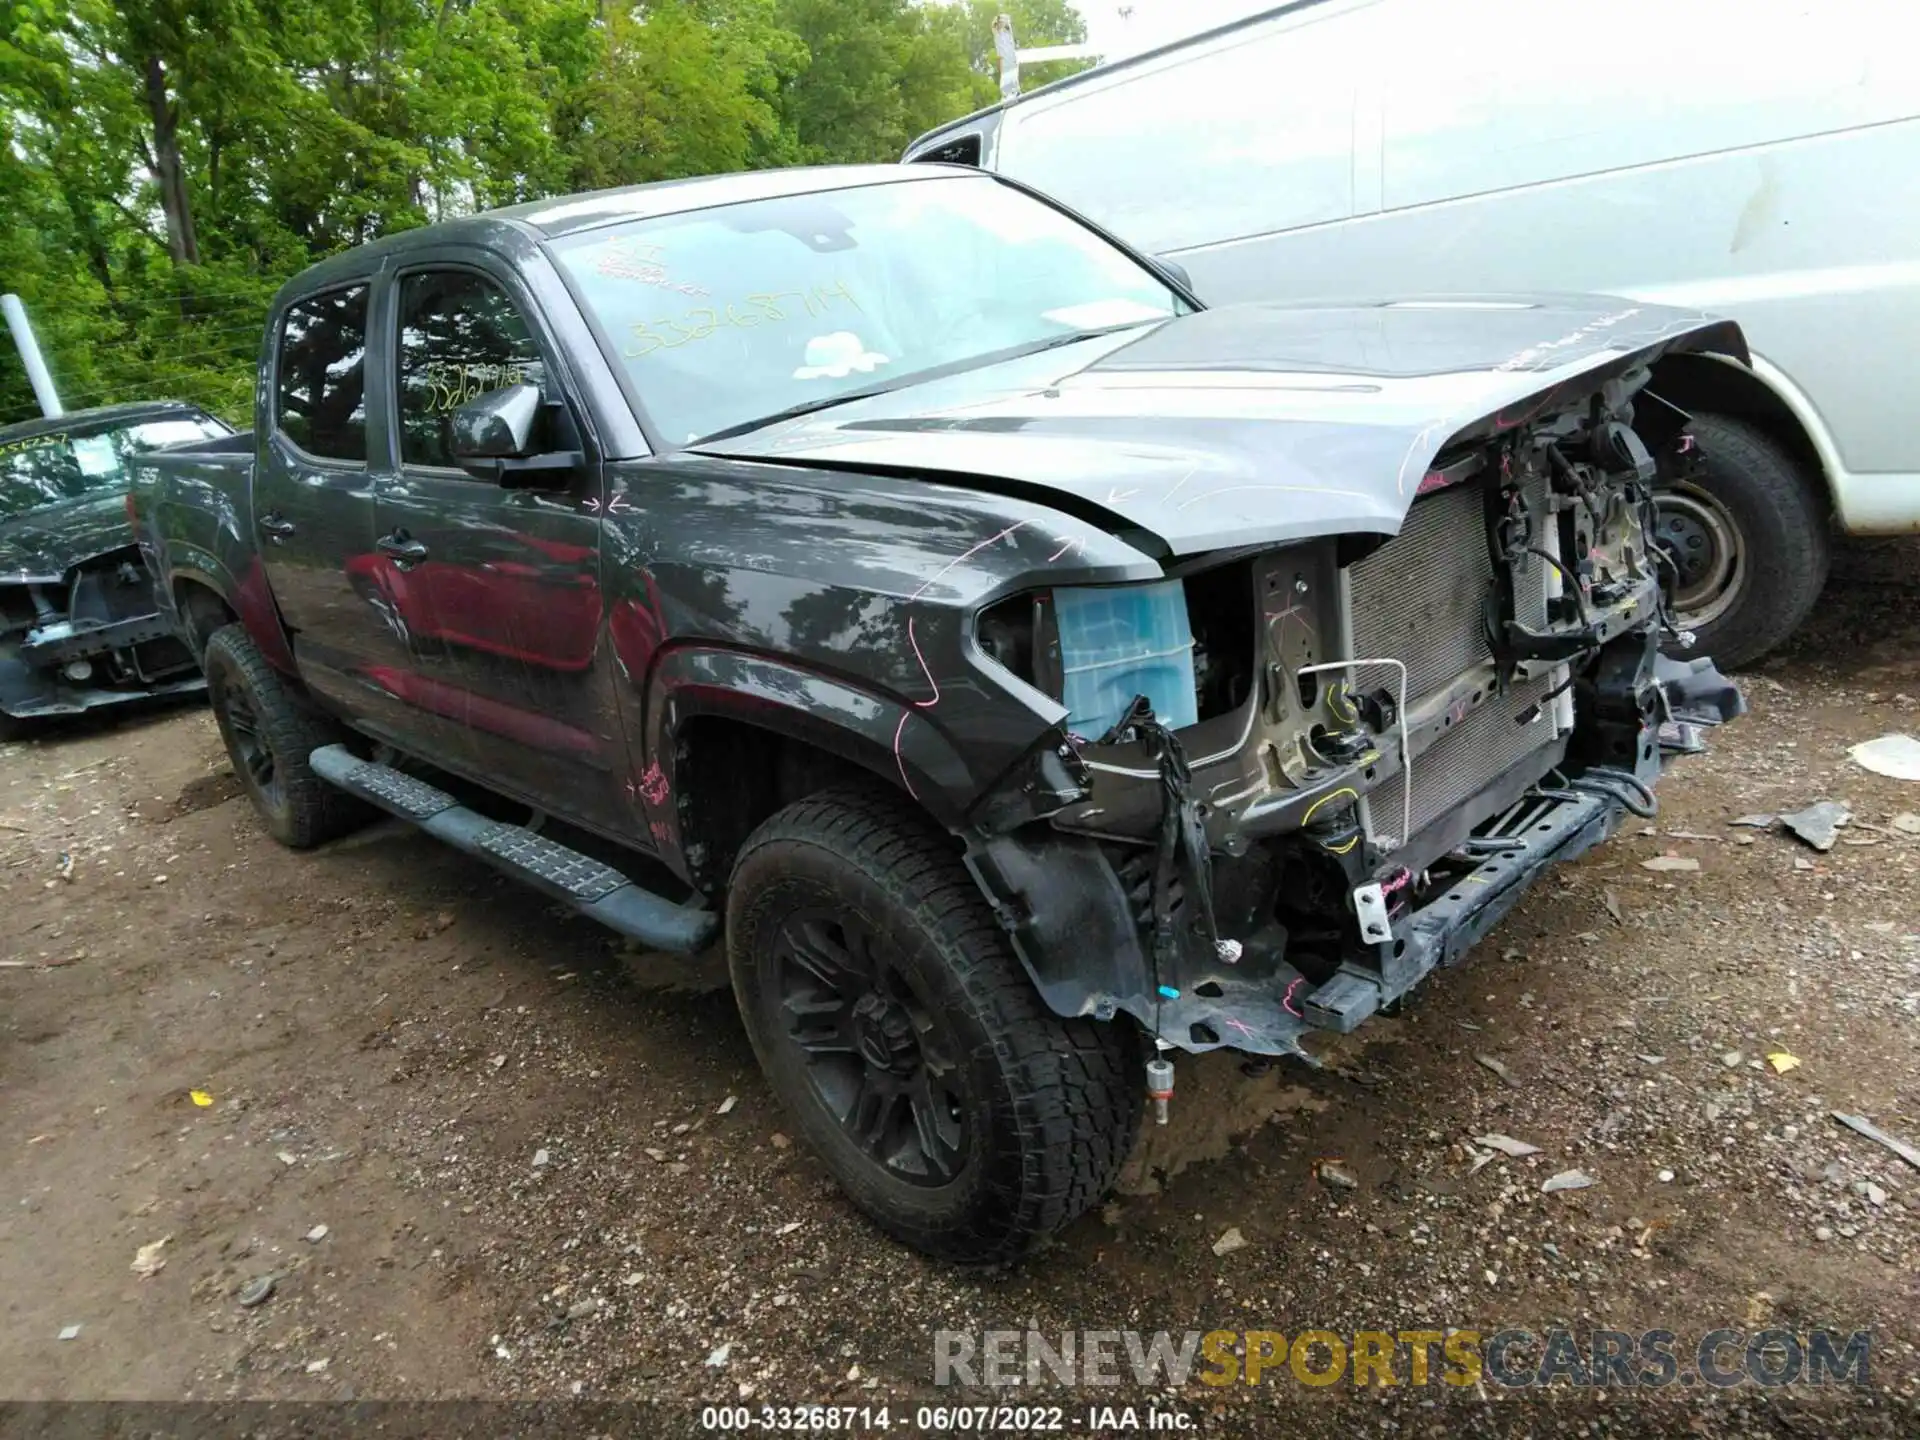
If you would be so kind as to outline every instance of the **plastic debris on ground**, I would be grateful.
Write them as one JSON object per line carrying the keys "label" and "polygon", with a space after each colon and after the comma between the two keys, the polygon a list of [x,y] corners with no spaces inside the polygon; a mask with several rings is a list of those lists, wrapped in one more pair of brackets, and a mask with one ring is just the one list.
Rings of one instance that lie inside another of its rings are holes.
{"label": "plastic debris on ground", "polygon": [[1484,1054],[1475,1054],[1473,1058],[1476,1062],[1497,1076],[1510,1086],[1518,1088],[1519,1083],[1501,1061]]}
{"label": "plastic debris on ground", "polygon": [[1864,1116],[1832,1111],[1833,1118],[1846,1127],[1883,1146],[1915,1168],[1920,1168],[1920,1150],[1876,1126]]}
{"label": "plastic debris on ground", "polygon": [[189,1096],[193,1105],[199,1108],[211,1107],[215,1102],[213,1095],[207,1091],[195,1089],[189,1091]]}
{"label": "plastic debris on ground", "polygon": [[1345,1189],[1357,1189],[1359,1184],[1358,1179],[1344,1169],[1337,1158],[1323,1158],[1315,1161],[1312,1168],[1315,1176],[1322,1184],[1332,1188]]}
{"label": "plastic debris on ground", "polygon": [[1817,851],[1826,852],[1831,850],[1836,842],[1838,830],[1848,824],[1851,818],[1851,810],[1845,802],[1823,800],[1796,812],[1781,814],[1778,818],[1791,832]]}
{"label": "plastic debris on ground", "polygon": [[1800,1067],[1802,1063],[1798,1058],[1786,1051],[1770,1052],[1766,1058],[1776,1073],[1786,1073]]}
{"label": "plastic debris on ground", "polygon": [[1542,1186],[1543,1193],[1551,1193],[1586,1188],[1595,1184],[1594,1178],[1583,1171],[1575,1169],[1561,1172],[1549,1178]]}
{"label": "plastic debris on ground", "polygon": [[1541,1153],[1540,1147],[1531,1144],[1500,1133],[1490,1133],[1474,1137],[1475,1144],[1495,1149],[1512,1158],[1520,1158]]}
{"label": "plastic debris on ground", "polygon": [[150,1243],[139,1247],[130,1267],[134,1273],[150,1278],[164,1268],[166,1262],[161,1252],[172,1237],[169,1235]]}
{"label": "plastic debris on ground", "polygon": [[1696,858],[1670,855],[1660,855],[1641,862],[1642,868],[1657,872],[1697,872],[1700,868],[1700,863]]}
{"label": "plastic debris on ground", "polygon": [[1852,747],[1848,753],[1855,762],[1871,772],[1899,780],[1920,781],[1920,739],[1901,733],[1891,733]]}

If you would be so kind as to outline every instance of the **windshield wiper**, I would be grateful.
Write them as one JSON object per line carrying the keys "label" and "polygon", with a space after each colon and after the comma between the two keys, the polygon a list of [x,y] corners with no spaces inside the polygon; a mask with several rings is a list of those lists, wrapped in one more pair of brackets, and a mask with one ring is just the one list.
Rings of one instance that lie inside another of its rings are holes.
{"label": "windshield wiper", "polygon": [[735,437],[811,413],[854,401],[880,395],[904,383],[909,383],[916,377],[904,376],[892,381],[803,402],[770,414],[733,425],[700,437],[688,443],[694,446]]}
{"label": "windshield wiper", "polygon": [[1072,331],[897,376],[882,383],[796,404],[771,414],[728,426],[687,443],[692,446],[733,438],[815,412],[968,370],[1018,359],[1071,344],[1162,321],[1155,319],[1145,319],[1080,331]]}

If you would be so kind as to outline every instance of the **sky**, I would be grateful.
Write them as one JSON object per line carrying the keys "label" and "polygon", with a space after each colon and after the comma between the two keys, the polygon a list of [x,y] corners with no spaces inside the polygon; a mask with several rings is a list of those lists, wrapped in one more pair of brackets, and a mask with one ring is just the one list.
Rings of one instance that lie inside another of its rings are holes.
{"label": "sky", "polygon": [[[1076,0],[1087,26],[1089,43],[1102,46],[1109,60],[1143,50],[1228,22],[1254,12],[1272,7],[1279,0]],[[1123,18],[1121,11],[1131,9],[1132,15]]]}

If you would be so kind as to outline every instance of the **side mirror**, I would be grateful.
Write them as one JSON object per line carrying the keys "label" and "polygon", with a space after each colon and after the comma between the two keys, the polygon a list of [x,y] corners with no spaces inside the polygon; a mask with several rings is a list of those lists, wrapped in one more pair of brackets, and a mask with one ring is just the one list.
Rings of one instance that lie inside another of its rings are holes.
{"label": "side mirror", "polygon": [[1194,293],[1190,276],[1184,266],[1174,261],[1156,257],[1154,264],[1163,275],[1189,294]]}
{"label": "side mirror", "polygon": [[510,489],[563,488],[585,457],[578,450],[531,454],[545,402],[539,385],[524,382],[484,393],[454,410],[451,420],[451,448],[454,460],[470,474]]}
{"label": "side mirror", "polygon": [[451,447],[454,458],[463,463],[469,460],[495,460],[525,456],[530,448],[543,401],[539,387],[524,382],[483,393],[454,410],[451,422]]}

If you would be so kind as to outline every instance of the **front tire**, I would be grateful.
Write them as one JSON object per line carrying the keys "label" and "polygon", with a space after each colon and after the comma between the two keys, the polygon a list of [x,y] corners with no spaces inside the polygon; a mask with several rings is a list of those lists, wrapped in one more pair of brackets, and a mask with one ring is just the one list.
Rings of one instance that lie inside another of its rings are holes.
{"label": "front tire", "polygon": [[890,1235],[935,1257],[974,1264],[1013,1261],[1097,1202],[1110,1187],[1135,1137],[1143,1091],[1133,1035],[1119,1025],[1054,1016],[1042,1003],[943,830],[891,796],[842,789],[813,796],[778,813],[749,837],[734,867],[727,913],[728,953],[734,988],[754,1051],[794,1122],[856,1205]]}
{"label": "front tire", "polygon": [[234,622],[212,633],[202,659],[212,709],[235,771],[271,835],[282,844],[295,849],[309,848],[357,829],[374,815],[369,807],[326,782],[307,763],[313,749],[342,741],[345,731],[294,693],[262,656],[242,625]]}
{"label": "front tire", "polygon": [[1695,631],[1696,645],[1679,655],[1707,655],[1728,669],[1748,665],[1783,643],[1809,613],[1825,582],[1830,561],[1828,522],[1816,482],[1773,438],[1747,422],[1720,415],[1699,414],[1691,426],[1703,461],[1698,477],[1656,491],[1658,543],[1674,561],[1678,574],[1671,602],[1679,626]]}

